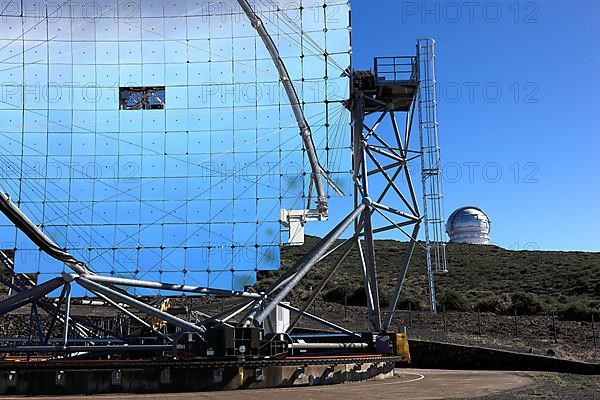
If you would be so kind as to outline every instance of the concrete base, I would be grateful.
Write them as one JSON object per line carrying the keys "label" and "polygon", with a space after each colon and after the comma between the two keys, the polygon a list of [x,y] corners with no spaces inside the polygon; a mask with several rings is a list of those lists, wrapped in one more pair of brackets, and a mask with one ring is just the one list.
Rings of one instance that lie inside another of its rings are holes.
{"label": "concrete base", "polygon": [[[161,394],[121,394],[100,396],[99,400],[177,400],[257,400],[274,399],[297,400],[356,400],[361,399],[394,400],[400,399],[407,400],[445,399],[456,398],[478,398],[488,395],[493,395],[508,391],[514,391],[535,384],[533,380],[520,374],[501,372],[412,370],[396,370],[396,376],[385,380],[374,379],[360,383],[337,385],[292,387],[279,389],[275,388],[260,390],[183,393]],[[42,400],[64,400],[63,396],[57,395],[48,397],[44,396]],[[8,400],[19,400],[23,397],[2,397]],[[514,394],[506,394],[504,398],[515,398]]]}
{"label": "concrete base", "polygon": [[114,369],[107,366],[74,365],[67,368],[62,364],[57,367],[4,369],[0,363],[0,395],[85,395],[119,393],[173,393],[249,389],[257,389],[336,384],[394,377],[394,360],[359,364],[351,363],[320,365],[291,365],[260,367],[262,366],[228,366],[220,367],[191,363],[161,363],[151,362],[146,366],[115,364]]}

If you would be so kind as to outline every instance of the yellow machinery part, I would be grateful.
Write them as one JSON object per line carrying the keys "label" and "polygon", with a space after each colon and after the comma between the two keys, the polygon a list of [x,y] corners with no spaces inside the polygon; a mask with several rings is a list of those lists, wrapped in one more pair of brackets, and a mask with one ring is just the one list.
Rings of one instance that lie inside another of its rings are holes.
{"label": "yellow machinery part", "polygon": [[[153,318],[151,322],[152,327],[156,330],[160,330],[162,329],[166,326],[166,322],[164,320],[157,318]],[[168,312],[171,306],[171,300],[168,298],[161,302],[159,309],[163,312]]]}
{"label": "yellow machinery part", "polygon": [[409,346],[408,335],[405,333],[396,333],[395,342],[395,349],[396,355],[404,358],[406,362],[411,363],[411,358]]}

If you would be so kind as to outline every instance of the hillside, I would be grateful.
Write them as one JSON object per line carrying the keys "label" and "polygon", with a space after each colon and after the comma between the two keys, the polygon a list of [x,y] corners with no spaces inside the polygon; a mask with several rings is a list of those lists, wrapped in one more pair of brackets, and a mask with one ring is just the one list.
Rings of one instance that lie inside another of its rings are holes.
{"label": "hillside", "polygon": [[[438,302],[448,302],[450,306],[457,302],[469,308],[484,308],[488,311],[501,312],[516,306],[523,309],[523,313],[559,312],[567,307],[576,308],[575,312],[588,312],[600,310],[600,253],[527,251],[509,251],[498,247],[448,244],[449,275],[437,277]],[[361,304],[362,288],[358,258],[355,250],[338,270],[323,292],[326,300],[342,302],[347,296],[349,303]],[[392,291],[407,243],[392,241],[377,241],[376,246],[379,277],[384,304]],[[417,307],[426,307],[428,299],[424,248],[417,246],[401,298],[401,307],[408,307],[408,302]],[[324,275],[336,258],[332,257],[309,273],[292,295],[297,298],[305,298]],[[305,246],[284,248],[282,252],[283,271],[288,268],[319,240],[314,237],[307,237]],[[279,272],[259,273],[258,287],[265,287]]]}

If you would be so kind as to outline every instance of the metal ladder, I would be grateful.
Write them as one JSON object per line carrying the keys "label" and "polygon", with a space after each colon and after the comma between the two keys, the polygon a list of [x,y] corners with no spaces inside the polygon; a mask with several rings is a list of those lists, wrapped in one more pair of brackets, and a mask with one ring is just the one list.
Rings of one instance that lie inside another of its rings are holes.
{"label": "metal ladder", "polygon": [[443,204],[440,148],[438,135],[437,100],[437,83],[435,73],[435,41],[431,39],[418,39],[417,48],[419,71],[419,92],[418,96],[420,141],[422,157],[423,212],[425,237],[427,270],[428,274],[431,311],[437,312],[435,293],[434,274],[444,274],[448,272],[447,268],[446,245],[444,239],[445,218]]}

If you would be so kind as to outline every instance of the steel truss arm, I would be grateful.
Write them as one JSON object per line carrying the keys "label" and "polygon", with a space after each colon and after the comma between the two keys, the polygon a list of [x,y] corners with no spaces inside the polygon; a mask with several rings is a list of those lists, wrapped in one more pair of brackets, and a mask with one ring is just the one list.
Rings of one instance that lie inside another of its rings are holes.
{"label": "steel truss arm", "polygon": [[406,251],[400,272],[390,304],[388,312],[383,327],[384,331],[390,328],[403,286],[410,262],[413,255],[420,227],[420,223],[417,223],[413,229],[412,236],[407,250]]}
{"label": "steel truss arm", "polygon": [[[367,160],[368,148],[367,140],[375,131],[387,113],[385,112],[380,116],[373,128],[365,136],[364,108],[365,94],[360,92],[354,97],[353,118],[353,133],[355,196],[355,202],[359,201],[358,196],[362,196],[362,202],[367,205],[361,216],[362,226],[355,226],[355,234],[358,238],[357,243],[362,266],[364,284],[367,302],[369,320],[376,331],[381,331],[381,317],[379,297],[379,288],[378,284],[372,221],[373,206],[370,196]],[[365,240],[360,240],[361,233]]]}
{"label": "steel truss arm", "polygon": [[381,331],[381,317],[378,280],[377,275],[377,271],[375,255],[375,244],[373,235],[372,218],[372,209],[368,209],[363,212],[365,222],[364,231],[365,238],[364,241],[365,245],[364,254],[364,258],[369,284],[373,299],[373,307],[369,311],[369,317],[376,331]]}
{"label": "steel truss arm", "polygon": [[286,67],[280,55],[276,45],[257,13],[252,8],[247,0],[237,0],[240,6],[262,40],[268,51],[279,73],[279,77],[289,99],[294,115],[296,119],[312,170],[312,179],[314,182],[318,198],[317,203],[319,210],[322,215],[327,216],[328,212],[328,201],[326,192],[323,185],[322,176],[323,170],[320,165],[314,144],[310,127],[305,117],[301,103],[293,83]]}
{"label": "steel truss arm", "polygon": [[280,306],[294,312],[298,313],[302,313],[303,316],[316,322],[323,324],[323,325],[343,333],[347,334],[351,336],[355,336],[360,337],[360,335],[350,330],[338,325],[319,317],[309,313],[303,312],[299,309],[290,305],[285,303],[281,303]]}
{"label": "steel truss arm", "polygon": [[[115,332],[102,328],[84,318],[76,316],[71,316],[70,318],[73,323],[72,327],[83,337],[88,337],[94,334],[94,332],[101,332],[119,339],[122,339]],[[63,322],[66,317],[60,308],[60,304],[55,304],[41,297],[37,301],[37,305],[50,315],[56,315],[57,320]],[[29,290],[24,286],[15,282],[0,279],[0,281],[18,293]],[[28,285],[34,285],[34,282],[25,275],[16,275],[12,269],[12,263],[8,260],[11,266],[10,270],[14,278],[21,278],[26,281]],[[0,252],[0,259],[4,253]]]}
{"label": "steel truss arm", "polygon": [[324,278],[322,279],[317,288],[314,289],[313,292],[302,308],[301,310],[290,324],[286,332],[289,333],[293,330],[300,320],[308,308],[313,304],[317,297],[322,291],[333,275],[351,252],[353,248],[355,241],[353,237],[344,242],[344,244],[347,248],[343,253],[338,259],[336,263],[332,266]]}
{"label": "steel truss arm", "polygon": [[148,323],[127,309],[111,299],[107,296],[101,293],[94,293],[98,296],[107,302],[118,310],[131,318],[149,330],[167,341],[172,342],[173,340],[169,337],[160,332],[155,329]]}
{"label": "steel truss arm", "polygon": [[82,274],[86,273],[93,274],[85,264],[79,261],[69,253],[61,249],[47,236],[13,203],[7,194],[0,192],[0,211],[20,230],[42,250],[52,257],[62,262],[76,272]]}
{"label": "steel truss arm", "polygon": [[[274,293],[287,283],[298,270],[300,266],[298,263],[289,269],[272,284],[270,286],[266,291],[266,293]],[[344,246],[345,243],[342,243],[337,246],[333,247],[318,260],[317,263],[321,262],[339,249]]]}
{"label": "steel truss arm", "polygon": [[[409,265],[413,255],[421,225],[424,221],[410,171],[409,162],[423,156],[423,152],[410,150],[412,129],[418,97],[418,58],[416,56],[409,82],[384,80],[378,75],[376,62],[374,81],[366,81],[364,73],[356,73],[351,100],[348,104],[353,116],[353,159],[355,203],[362,201],[370,205],[363,214],[364,226],[356,231],[357,243],[361,263],[370,321],[376,330],[386,330],[390,327]],[[410,241],[399,271],[398,277],[387,315],[382,320],[379,305],[379,295],[374,235],[395,229],[408,237]],[[405,127],[400,128],[397,117],[398,112],[406,113]],[[408,226],[413,226],[411,235],[403,229]],[[370,178],[378,179],[372,181],[372,189],[369,183]],[[384,121],[389,115],[389,121]],[[401,183],[400,178],[406,179]]]}
{"label": "steel truss arm", "polygon": [[188,331],[203,333],[206,329],[203,327],[193,324],[161,311],[140,301],[92,281],[82,277],[75,277],[75,281],[84,288],[95,293],[100,293],[114,300],[117,300],[146,314],[158,318]]}
{"label": "steel truss arm", "polygon": [[55,324],[59,317],[60,309],[66,298],[67,292],[70,289],[65,285],[62,290],[57,303],[55,312],[47,330],[47,332],[43,342],[44,345],[47,345],[54,329]]}
{"label": "steel truss arm", "polygon": [[113,285],[170,291],[191,293],[227,297],[234,297],[257,298],[261,296],[254,293],[232,291],[183,285],[157,282],[146,281],[122,278],[109,277],[97,275],[82,275],[82,277],[94,282]]}
{"label": "steel truss arm", "polygon": [[291,291],[302,279],[314,265],[318,263],[346,230],[349,226],[353,224],[356,220],[366,208],[366,204],[361,204],[352,212],[326,236],[310,251],[297,263],[299,267],[296,272],[289,281],[266,306],[262,311],[256,308],[253,311],[246,319],[246,325],[253,323],[258,326],[266,319],[279,303],[280,304]]}
{"label": "steel truss arm", "polygon": [[33,302],[43,297],[49,293],[57,289],[65,284],[65,280],[61,277],[58,277],[27,290],[25,290],[10,297],[1,302],[0,303],[0,315],[6,314],[19,308],[31,302]]}
{"label": "steel truss arm", "polygon": [[[240,314],[248,309],[253,303],[252,301],[245,301],[218,314],[211,316],[200,322],[200,325],[205,326],[211,323],[216,322],[223,324],[234,318]],[[207,313],[202,315],[207,316]]]}

